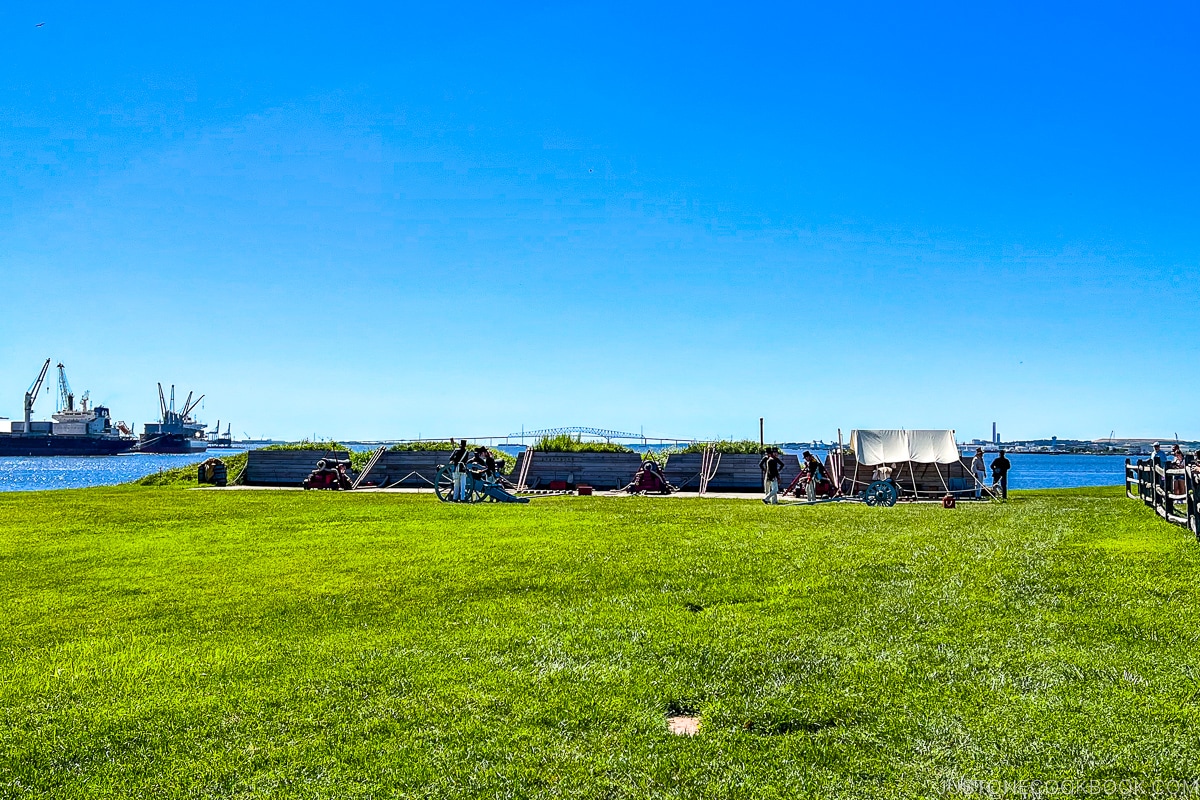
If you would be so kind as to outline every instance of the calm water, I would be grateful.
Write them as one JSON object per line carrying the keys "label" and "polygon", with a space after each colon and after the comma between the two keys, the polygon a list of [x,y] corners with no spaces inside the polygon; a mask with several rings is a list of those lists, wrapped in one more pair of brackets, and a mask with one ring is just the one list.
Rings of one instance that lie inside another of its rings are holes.
{"label": "calm water", "polygon": [[235,451],[222,449],[202,453],[173,455],[161,454],[133,454],[91,457],[0,457],[0,491],[20,491],[74,488],[125,483],[160,471],[200,462],[211,456],[221,457]]}
{"label": "calm water", "polygon": [[[1090,455],[1063,455],[1007,454],[1012,466],[1009,476],[1009,489],[1060,488],[1123,485],[1125,473],[1124,469],[1126,456]],[[997,455],[990,452],[984,456],[989,466],[988,476],[990,480],[990,463]]]}
{"label": "calm water", "polygon": [[[19,491],[74,488],[124,483],[163,470],[200,462],[210,456],[220,457],[232,451],[218,450],[203,454],[169,455],[141,454],[95,457],[0,458],[0,491]],[[1114,456],[1009,454],[1013,467],[1010,477],[1010,488],[1059,488],[1116,485],[1123,484],[1125,456]],[[988,454],[988,463],[996,456]]]}

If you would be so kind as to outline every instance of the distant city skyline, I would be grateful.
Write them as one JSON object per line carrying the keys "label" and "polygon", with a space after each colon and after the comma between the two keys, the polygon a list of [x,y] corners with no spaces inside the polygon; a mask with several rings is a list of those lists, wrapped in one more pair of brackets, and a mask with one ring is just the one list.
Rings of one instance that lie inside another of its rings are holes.
{"label": "distant city skyline", "polygon": [[1200,298],[1200,167],[1194,143],[1200,91],[1195,9],[1025,5],[997,8],[794,5],[564,7],[372,4],[260,8],[218,3],[201,8],[66,3],[49,8],[21,2],[0,12],[0,416],[20,418],[22,397],[46,357],[65,363],[73,386],[137,427],[157,417],[157,382],[206,395],[200,419],[269,438],[394,439],[588,424],[682,438],[757,438],[760,415],[772,441],[829,440],[854,428],[954,428],[960,439],[988,438],[994,420],[1005,439],[1200,436],[1186,401],[1200,389],[1191,313]]}

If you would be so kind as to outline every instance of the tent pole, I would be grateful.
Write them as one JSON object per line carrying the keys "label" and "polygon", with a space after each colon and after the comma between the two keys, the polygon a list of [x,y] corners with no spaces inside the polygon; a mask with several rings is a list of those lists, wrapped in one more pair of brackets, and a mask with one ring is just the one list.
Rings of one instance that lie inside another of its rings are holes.
{"label": "tent pole", "polygon": [[[844,479],[844,452],[843,445],[842,430],[838,427],[838,452],[837,456],[839,475]],[[838,491],[841,492],[841,485],[839,481]]]}
{"label": "tent pole", "polygon": [[914,497],[918,499],[920,498],[920,493],[918,488],[917,479],[916,479],[912,464],[913,462],[909,459],[908,464],[910,471],[910,476],[912,480],[913,484],[913,489]]}

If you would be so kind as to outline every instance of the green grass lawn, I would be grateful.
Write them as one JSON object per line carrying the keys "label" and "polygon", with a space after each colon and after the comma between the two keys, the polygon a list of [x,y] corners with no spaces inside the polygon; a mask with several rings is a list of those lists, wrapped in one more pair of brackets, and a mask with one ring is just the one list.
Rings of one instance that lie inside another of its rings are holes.
{"label": "green grass lawn", "polygon": [[[527,506],[451,506],[426,496],[117,488],[0,496],[0,797],[429,797],[763,798],[809,796],[946,796],[964,792],[960,780],[1196,781],[1200,776],[1200,551],[1194,538],[1115,489],[1017,493],[1007,506],[869,508],[852,504],[780,509],[734,500],[542,498]],[[698,737],[671,736],[664,718],[672,710],[692,711],[702,719]]]}

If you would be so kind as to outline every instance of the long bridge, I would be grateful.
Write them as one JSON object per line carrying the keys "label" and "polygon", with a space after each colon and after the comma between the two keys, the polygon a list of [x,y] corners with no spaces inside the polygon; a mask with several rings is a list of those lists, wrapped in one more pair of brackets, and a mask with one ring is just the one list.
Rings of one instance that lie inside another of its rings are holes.
{"label": "long bridge", "polygon": [[507,438],[519,438],[517,439],[552,437],[563,435],[590,436],[603,439],[610,442],[615,439],[666,442],[691,443],[698,440],[668,437],[647,436],[643,433],[632,433],[615,430],[581,426],[570,426],[553,428],[529,430],[524,430],[508,434]]}

